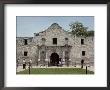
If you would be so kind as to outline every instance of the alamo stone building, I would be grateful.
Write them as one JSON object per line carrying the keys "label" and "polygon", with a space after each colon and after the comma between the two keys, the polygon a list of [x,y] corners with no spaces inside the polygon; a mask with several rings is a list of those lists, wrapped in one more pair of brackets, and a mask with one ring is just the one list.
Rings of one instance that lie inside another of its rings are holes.
{"label": "alamo stone building", "polygon": [[81,60],[84,60],[84,64],[88,64],[93,66],[94,64],[94,38],[93,36],[87,37],[80,36],[80,37],[73,35],[70,33],[62,29],[63,28],[56,23],[53,23],[52,25],[45,30],[41,32],[37,33],[36,34],[35,32],[33,37],[16,37],[16,49],[17,47],[16,54],[17,52],[16,60],[19,60],[19,63],[23,63],[24,58],[26,62],[29,62],[30,58],[32,60],[32,64],[35,65],[46,65],[55,66],[57,62],[58,65],[60,60],[63,64],[64,65],[70,66],[79,65],[81,64]]}

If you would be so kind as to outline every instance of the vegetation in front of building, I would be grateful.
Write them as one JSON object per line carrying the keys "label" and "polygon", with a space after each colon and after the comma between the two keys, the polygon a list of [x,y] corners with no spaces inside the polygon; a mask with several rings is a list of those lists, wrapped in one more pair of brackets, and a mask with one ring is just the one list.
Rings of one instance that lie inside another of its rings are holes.
{"label": "vegetation in front of building", "polygon": [[[31,68],[30,70],[30,74],[86,74],[86,69],[78,68]],[[18,72],[17,71],[18,76],[20,74],[29,74],[29,69],[26,69],[26,70]],[[94,72],[92,71],[87,70],[87,74],[94,74]]]}

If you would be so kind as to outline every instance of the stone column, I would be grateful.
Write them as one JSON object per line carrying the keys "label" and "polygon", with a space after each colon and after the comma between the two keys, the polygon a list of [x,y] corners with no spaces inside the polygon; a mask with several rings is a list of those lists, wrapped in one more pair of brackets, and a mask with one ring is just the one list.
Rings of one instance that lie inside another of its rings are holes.
{"label": "stone column", "polygon": [[63,63],[61,64],[65,65],[65,51],[63,51],[63,58],[62,59]]}
{"label": "stone column", "polygon": [[46,50],[46,54],[45,63],[47,67],[48,65],[48,60],[47,56],[47,52]]}
{"label": "stone column", "polygon": [[47,58],[47,51],[46,53],[46,60]]}
{"label": "stone column", "polygon": [[46,51],[46,56],[45,61],[48,61],[47,57],[47,53]]}
{"label": "stone column", "polygon": [[65,62],[65,52],[63,50],[63,59]]}

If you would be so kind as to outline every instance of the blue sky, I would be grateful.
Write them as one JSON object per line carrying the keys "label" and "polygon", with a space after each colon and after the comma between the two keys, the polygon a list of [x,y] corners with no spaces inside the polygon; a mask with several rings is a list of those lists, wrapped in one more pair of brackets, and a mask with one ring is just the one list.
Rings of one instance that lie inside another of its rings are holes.
{"label": "blue sky", "polygon": [[51,26],[52,23],[57,23],[65,30],[70,30],[69,24],[72,22],[78,21],[84,24],[84,26],[88,27],[88,30],[94,30],[94,17],[92,16],[17,16],[16,19],[16,23],[17,27],[16,25],[17,31],[17,37],[32,37],[34,36],[34,32],[35,33],[42,31],[46,29],[50,26]]}

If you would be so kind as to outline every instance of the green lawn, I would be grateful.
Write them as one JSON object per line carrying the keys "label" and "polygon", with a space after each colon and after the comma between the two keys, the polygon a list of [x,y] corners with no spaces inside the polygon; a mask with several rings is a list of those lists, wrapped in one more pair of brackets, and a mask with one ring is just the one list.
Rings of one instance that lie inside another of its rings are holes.
{"label": "green lawn", "polygon": [[[85,69],[77,68],[31,68],[30,70],[31,72],[30,73],[33,74],[86,74],[86,70]],[[17,74],[29,74],[29,69],[28,71],[28,69],[23,71],[17,72]],[[94,74],[94,72],[92,71],[87,71],[88,74]]]}

